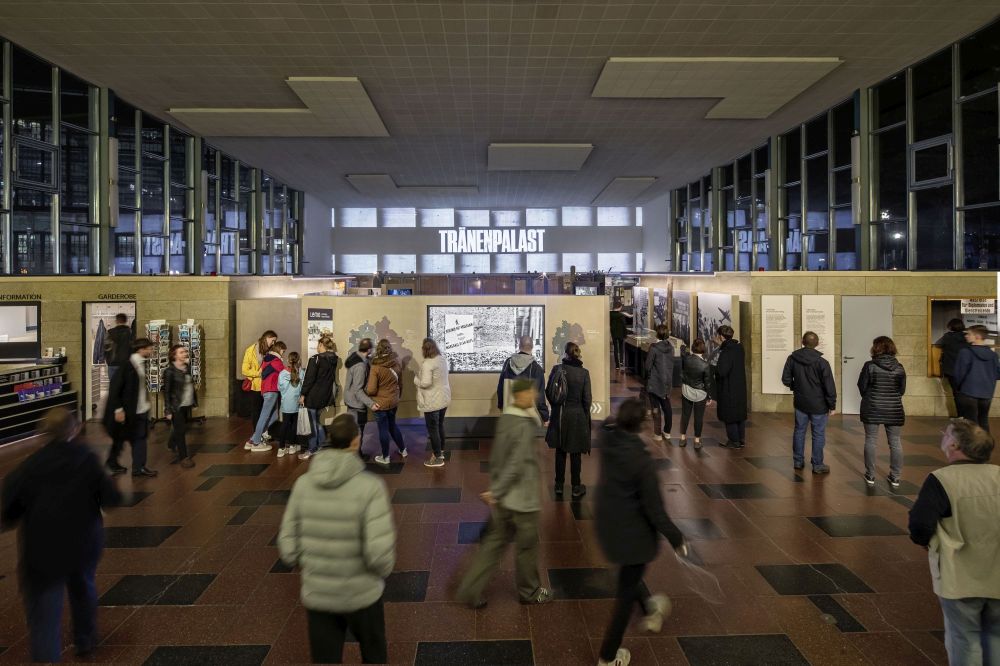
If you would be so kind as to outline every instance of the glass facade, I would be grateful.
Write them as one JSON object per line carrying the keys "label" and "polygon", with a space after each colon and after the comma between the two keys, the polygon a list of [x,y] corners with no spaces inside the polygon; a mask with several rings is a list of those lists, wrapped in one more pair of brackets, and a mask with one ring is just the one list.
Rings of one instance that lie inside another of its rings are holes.
{"label": "glass facade", "polygon": [[[261,186],[259,170],[226,155],[149,114],[10,43],[0,40],[0,275],[83,274],[214,274],[299,274],[303,195],[268,177],[267,188]],[[101,255],[102,239],[107,236],[107,257]],[[105,171],[111,191],[101,181]]]}

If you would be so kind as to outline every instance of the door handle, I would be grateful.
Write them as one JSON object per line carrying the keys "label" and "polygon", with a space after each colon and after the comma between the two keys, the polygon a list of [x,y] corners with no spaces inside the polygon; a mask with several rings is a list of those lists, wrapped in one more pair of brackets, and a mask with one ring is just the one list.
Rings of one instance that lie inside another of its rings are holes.
{"label": "door handle", "polygon": [[854,360],[855,357],[843,357],[843,359],[846,363],[847,360]]}

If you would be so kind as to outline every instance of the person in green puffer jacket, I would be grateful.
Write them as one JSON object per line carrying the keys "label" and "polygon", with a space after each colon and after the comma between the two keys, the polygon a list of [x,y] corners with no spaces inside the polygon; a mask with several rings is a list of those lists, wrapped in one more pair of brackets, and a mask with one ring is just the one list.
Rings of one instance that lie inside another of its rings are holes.
{"label": "person in green puffer jacket", "polygon": [[359,642],[363,663],[386,663],[387,659],[383,598],[385,583],[395,564],[396,534],[387,490],[380,478],[368,472],[359,457],[360,433],[355,419],[348,413],[334,419],[328,430],[330,444],[311,459],[308,471],[296,481],[284,514],[278,538],[279,555],[284,563],[302,569],[301,600],[307,611],[310,646],[313,663],[341,663],[346,630],[350,629]]}

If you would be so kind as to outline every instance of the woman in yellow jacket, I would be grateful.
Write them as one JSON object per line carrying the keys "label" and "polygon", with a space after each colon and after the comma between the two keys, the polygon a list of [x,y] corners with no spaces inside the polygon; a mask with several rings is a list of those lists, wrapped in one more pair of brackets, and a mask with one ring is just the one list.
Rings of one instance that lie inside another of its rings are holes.
{"label": "woman in yellow jacket", "polygon": [[[247,347],[244,353],[241,368],[241,372],[244,379],[243,388],[249,399],[251,406],[251,423],[255,427],[259,418],[263,405],[261,390],[261,367],[263,359],[277,339],[277,334],[272,330],[266,330],[258,340]],[[269,440],[270,436],[265,433],[264,438]]]}

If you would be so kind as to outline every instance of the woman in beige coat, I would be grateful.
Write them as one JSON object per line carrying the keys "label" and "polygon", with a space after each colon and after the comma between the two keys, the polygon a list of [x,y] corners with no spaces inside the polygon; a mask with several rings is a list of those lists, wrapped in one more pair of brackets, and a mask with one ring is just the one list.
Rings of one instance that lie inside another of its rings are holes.
{"label": "woman in beige coat", "polygon": [[435,340],[426,337],[422,345],[422,355],[424,360],[414,381],[417,388],[417,406],[419,411],[423,413],[432,455],[423,465],[430,467],[443,467],[445,459],[443,449],[445,437],[444,417],[451,400],[451,390],[449,385],[447,360],[441,355]]}

